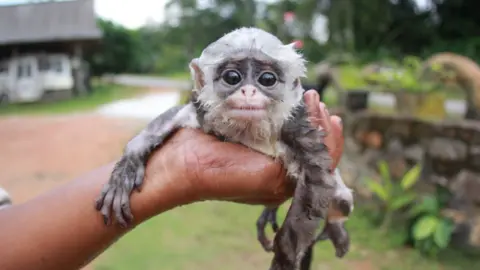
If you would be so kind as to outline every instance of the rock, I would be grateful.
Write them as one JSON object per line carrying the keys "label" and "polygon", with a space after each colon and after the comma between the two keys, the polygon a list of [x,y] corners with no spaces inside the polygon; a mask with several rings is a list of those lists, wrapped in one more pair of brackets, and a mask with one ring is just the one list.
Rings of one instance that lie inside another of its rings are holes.
{"label": "rock", "polygon": [[428,177],[428,181],[433,184],[436,184],[442,186],[447,186],[448,184],[448,179],[446,177],[436,174],[432,174]]}
{"label": "rock", "polygon": [[385,161],[388,163],[391,176],[394,179],[401,179],[408,169],[408,167],[403,151],[403,146],[399,139],[392,139],[388,144],[385,154],[384,153]]}
{"label": "rock", "polygon": [[480,204],[480,176],[477,174],[468,170],[462,170],[455,178],[450,181],[450,190],[458,196],[460,196],[466,200],[475,204]]}
{"label": "rock", "polygon": [[349,116],[353,128],[346,133],[345,137],[350,138],[351,142],[346,141],[345,147],[346,152],[357,153],[355,158],[341,164],[345,181],[351,183],[357,194],[362,198],[371,200],[373,195],[363,182],[366,178],[373,179],[379,179],[377,168],[379,161],[384,160],[388,163],[392,179],[402,178],[408,169],[414,164],[421,163],[422,167],[421,181],[415,187],[415,191],[421,194],[437,194],[442,189],[449,200],[446,209],[441,210],[443,215],[452,219],[455,223],[455,230],[452,236],[452,244],[470,251],[476,248],[480,249],[480,123],[473,121],[453,121],[431,122],[400,115],[381,115],[369,112],[363,112]]}
{"label": "rock", "polygon": [[[367,188],[364,182],[364,179],[371,178],[374,174],[370,168],[364,163],[364,159],[356,155],[353,159],[351,155],[344,155],[339,163],[338,167],[342,176],[343,180],[347,186],[355,190],[355,193],[359,195],[363,198],[371,199],[372,195],[371,191]],[[362,160],[359,162],[358,160]]]}
{"label": "rock", "polygon": [[367,133],[365,137],[365,142],[366,146],[372,148],[376,149],[380,149],[382,145],[383,141],[382,135],[380,132],[376,131],[372,131],[368,133]]}
{"label": "rock", "polygon": [[362,159],[366,166],[373,168],[375,168],[379,165],[378,164],[382,159],[383,158],[382,153],[381,151],[374,149],[366,149],[362,156]]}
{"label": "rock", "polygon": [[416,145],[412,145],[405,148],[404,153],[405,157],[410,160],[415,161],[413,162],[418,163],[422,161],[423,160],[424,152],[422,146],[419,144],[414,144]]}
{"label": "rock", "polygon": [[432,158],[437,159],[448,161],[464,161],[467,157],[468,149],[466,144],[459,140],[438,137],[432,139],[427,148],[427,152]]}
{"label": "rock", "polygon": [[480,217],[477,217],[472,220],[472,221],[470,233],[469,238],[469,244],[474,247],[480,248]]}
{"label": "rock", "polygon": [[470,151],[468,161],[469,168],[475,171],[480,172],[480,145],[470,146]]}

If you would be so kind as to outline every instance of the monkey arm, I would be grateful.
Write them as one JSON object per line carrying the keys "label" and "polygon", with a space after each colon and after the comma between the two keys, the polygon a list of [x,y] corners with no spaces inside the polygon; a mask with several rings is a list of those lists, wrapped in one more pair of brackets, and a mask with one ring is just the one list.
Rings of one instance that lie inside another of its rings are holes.
{"label": "monkey arm", "polygon": [[[110,163],[32,200],[22,204],[10,206],[0,210],[0,237],[2,245],[0,249],[0,269],[5,270],[30,269],[42,270],[59,269],[78,269],[97,256],[124,234],[128,231],[117,226],[105,226],[100,215],[95,210],[92,204],[103,186],[108,180],[114,164]],[[173,182],[180,183],[182,178],[173,174],[172,168],[166,173],[160,166],[147,166],[147,177],[141,193],[132,194],[131,203],[132,210],[136,217],[135,221],[136,225],[159,213],[188,202],[185,194],[187,186],[168,184]],[[158,196],[159,190],[163,196]]]}
{"label": "monkey arm", "polygon": [[168,137],[181,127],[186,127],[195,128],[199,127],[194,106],[190,103],[184,106],[177,106],[170,109],[160,115],[156,118],[143,130],[131,140],[127,144],[122,157],[115,165],[111,174],[110,180],[105,184],[95,202],[96,209],[101,212],[106,225],[110,224],[112,220],[112,211],[119,224],[123,227],[130,226],[133,219],[130,204],[130,196],[133,190],[140,191],[145,175],[145,168],[152,152],[163,144]]}

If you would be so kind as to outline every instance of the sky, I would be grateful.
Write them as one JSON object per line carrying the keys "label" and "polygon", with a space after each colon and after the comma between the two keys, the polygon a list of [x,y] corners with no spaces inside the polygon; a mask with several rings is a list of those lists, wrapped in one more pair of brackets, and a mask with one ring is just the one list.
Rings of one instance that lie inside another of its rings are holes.
{"label": "sky", "polygon": [[[165,16],[164,11],[164,7],[168,0],[94,0],[95,10],[99,16],[116,22],[130,28],[137,28],[143,25],[148,21],[154,21],[158,22],[163,20]],[[25,0],[0,0],[0,5],[17,4],[17,3],[28,2]],[[429,0],[416,0],[420,6],[425,6]],[[270,2],[275,0],[263,0]],[[208,2],[208,0],[203,0],[204,2]]]}

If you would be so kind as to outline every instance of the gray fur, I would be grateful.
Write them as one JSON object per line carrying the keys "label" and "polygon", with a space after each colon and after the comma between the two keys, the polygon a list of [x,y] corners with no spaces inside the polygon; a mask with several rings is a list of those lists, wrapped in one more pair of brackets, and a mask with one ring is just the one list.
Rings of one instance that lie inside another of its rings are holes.
{"label": "gray fur", "polygon": [[[266,208],[257,222],[258,236],[263,247],[268,250],[272,248],[264,232],[266,223],[270,223],[278,231],[273,244],[274,256],[271,269],[298,269],[304,253],[315,243],[315,233],[322,219],[326,219],[332,201],[348,202],[348,210],[354,202],[340,197],[352,194],[340,178],[331,176],[330,168],[331,160],[323,141],[324,134],[310,125],[305,105],[302,98],[304,92],[298,78],[305,75],[305,61],[291,46],[282,44],[276,37],[262,30],[254,28],[241,28],[226,35],[207,47],[199,58],[193,59],[190,65],[196,88],[191,103],[181,107],[174,107],[153,120],[148,126],[129,142],[121,159],[116,165],[109,182],[104,188],[96,203],[97,209],[102,212],[106,224],[110,223],[110,208],[112,208],[118,222],[123,226],[128,226],[132,219],[129,203],[129,196],[134,189],[139,189],[142,183],[146,163],[150,154],[163,143],[168,136],[181,127],[200,128],[207,134],[212,134],[223,140],[239,143],[282,161],[291,180],[297,183],[291,207],[281,228],[276,224],[276,208]],[[247,100],[246,89],[253,89],[255,96],[249,103],[264,106],[266,114],[253,121],[231,116],[234,110],[231,104],[240,97]],[[327,222],[322,238],[329,239],[346,234],[342,221],[342,226],[337,226],[338,222]],[[222,76],[229,70],[234,70],[241,74],[241,80],[235,85],[227,84]],[[267,71],[275,75],[276,83],[270,87],[259,83],[258,79],[261,74]],[[346,244],[340,240],[340,247],[335,248],[345,250]]]}
{"label": "gray fur", "polygon": [[156,118],[143,130],[137,135],[131,139],[125,148],[123,156],[116,164],[114,168],[109,181],[103,188],[100,195],[95,202],[96,209],[102,213],[105,224],[110,224],[111,220],[111,207],[120,226],[127,227],[133,218],[130,207],[130,202],[129,197],[134,188],[139,191],[143,182],[146,163],[151,153],[164,142],[166,138],[179,128],[184,127],[198,128],[199,127],[193,105],[189,104],[184,106],[177,106],[168,110]]}

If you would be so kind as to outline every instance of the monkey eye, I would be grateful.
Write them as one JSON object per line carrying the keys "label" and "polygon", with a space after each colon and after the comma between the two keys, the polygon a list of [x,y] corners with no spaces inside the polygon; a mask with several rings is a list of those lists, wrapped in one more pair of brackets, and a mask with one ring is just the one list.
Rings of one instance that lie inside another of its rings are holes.
{"label": "monkey eye", "polygon": [[277,79],[276,75],[271,72],[264,72],[263,75],[262,73],[258,79],[258,82],[262,85],[268,87],[275,85],[277,81]]}
{"label": "monkey eye", "polygon": [[235,85],[239,83],[242,79],[240,73],[234,70],[228,70],[223,73],[222,78],[227,84],[231,85]]}

